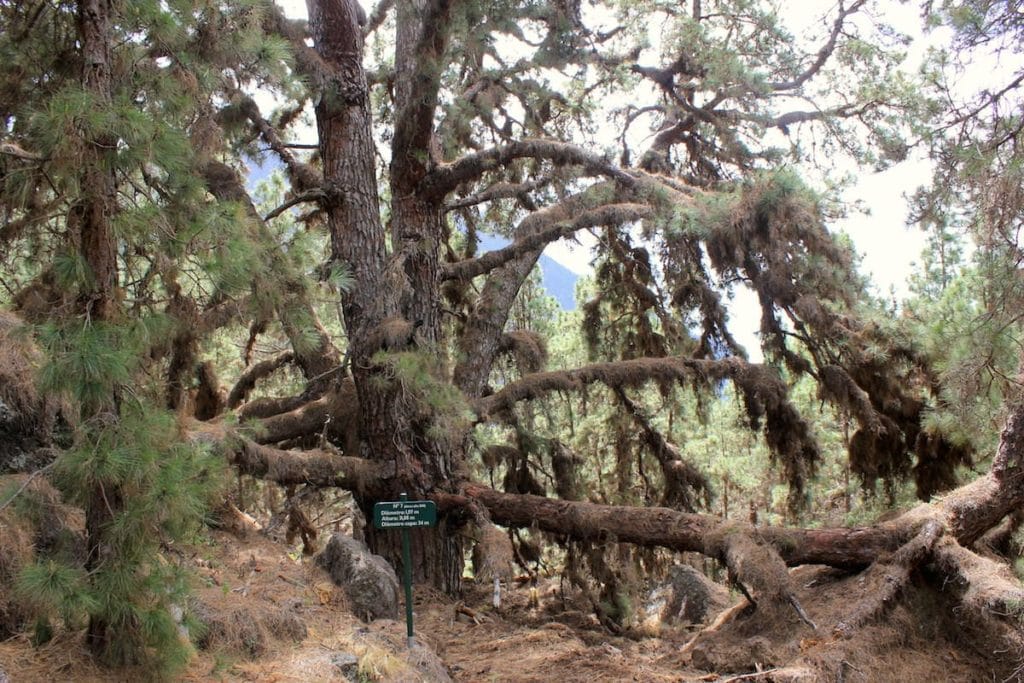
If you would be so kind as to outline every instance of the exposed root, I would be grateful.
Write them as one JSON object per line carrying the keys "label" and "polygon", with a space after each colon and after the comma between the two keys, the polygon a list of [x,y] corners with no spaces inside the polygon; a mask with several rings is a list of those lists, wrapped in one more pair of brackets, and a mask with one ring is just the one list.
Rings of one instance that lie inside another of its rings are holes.
{"label": "exposed root", "polygon": [[913,571],[923,562],[931,557],[936,543],[943,534],[943,528],[938,522],[931,520],[926,522],[918,534],[889,558],[880,560],[871,566],[865,573],[865,580],[880,587],[867,598],[854,606],[848,617],[836,624],[834,634],[841,637],[850,638],[865,624],[877,619],[893,608],[899,595],[910,580]]}
{"label": "exposed root", "polygon": [[745,598],[744,599],[722,611],[711,624],[702,629],[689,640],[679,652],[684,657],[690,656],[694,648],[702,638],[717,632],[726,625],[732,621],[740,614],[746,610],[753,607],[753,603]]}
{"label": "exposed root", "polygon": [[964,615],[972,622],[988,631],[1002,635],[1009,647],[1020,655],[1024,655],[1024,635],[1020,626],[1024,620],[1024,588],[1007,566],[976,554],[947,538],[937,545],[935,552],[936,565],[959,592],[960,606]]}

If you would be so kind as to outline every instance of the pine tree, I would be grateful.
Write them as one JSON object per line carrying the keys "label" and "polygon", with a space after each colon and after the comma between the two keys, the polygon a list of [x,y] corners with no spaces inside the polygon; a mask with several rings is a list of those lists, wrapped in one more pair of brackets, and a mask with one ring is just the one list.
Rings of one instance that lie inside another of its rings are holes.
{"label": "pine tree", "polygon": [[[68,495],[88,510],[90,557],[86,573],[44,563],[24,577],[24,590],[54,614],[87,613],[93,649],[112,661],[176,657],[167,609],[180,595],[163,587],[155,540],[202,520],[198,501],[217,478],[202,443],[245,473],[282,485],[351,488],[364,512],[401,492],[437,501],[442,523],[414,542],[414,576],[455,592],[463,576],[463,525],[525,527],[570,537],[596,607],[610,627],[628,622],[632,568],[645,557],[624,544],[703,553],[726,565],[740,586],[804,619],[785,566],[810,563],[861,569],[892,553],[906,583],[928,556],[958,585],[981,580],[970,546],[1024,501],[1020,467],[1021,409],[1012,407],[990,475],[886,526],[853,529],[765,528],[703,513],[715,487],[684,446],[678,422],[713,413],[727,386],[743,407],[733,414],[762,441],[785,493],[787,520],[798,520],[826,457],[806,400],[811,390],[855,425],[849,438],[848,467],[869,487],[913,478],[922,499],[956,485],[956,467],[972,458],[964,444],[925,423],[941,388],[929,358],[897,322],[874,313],[849,245],[829,231],[840,159],[872,168],[899,161],[930,104],[899,69],[904,38],[867,20],[877,3],[855,0],[829,9],[815,36],[805,40],[770,3],[731,0],[628,4],[384,1],[367,15],[354,0],[309,0],[309,22],[291,20],[272,2],[83,0],[74,7],[5,3],[2,48],[3,226],[13,308],[34,326],[47,354],[46,385],[66,391],[82,417],[56,469]],[[581,321],[587,349],[547,371],[543,324],[531,314],[530,277],[545,245],[587,231],[600,245]],[[753,362],[730,329],[728,299],[743,286],[758,298],[763,362]],[[279,206],[263,209],[246,184],[244,167],[271,158],[289,182]],[[584,436],[571,445],[550,405],[559,394],[592,402],[598,419],[572,419]],[[289,396],[257,396],[268,378],[294,364],[303,384]],[[238,377],[208,360],[225,337],[242,349]],[[398,564],[395,536],[367,528],[369,546]],[[1006,627],[967,592],[961,606],[996,631]],[[480,255],[479,234],[503,234],[511,244]],[[256,352],[264,337],[288,343],[288,350],[268,358]],[[1017,589],[1000,583],[984,594],[1006,607]],[[471,476],[478,459],[501,485],[488,487]],[[886,599],[868,598],[860,613],[882,614]],[[222,397],[220,377],[236,380]]]}

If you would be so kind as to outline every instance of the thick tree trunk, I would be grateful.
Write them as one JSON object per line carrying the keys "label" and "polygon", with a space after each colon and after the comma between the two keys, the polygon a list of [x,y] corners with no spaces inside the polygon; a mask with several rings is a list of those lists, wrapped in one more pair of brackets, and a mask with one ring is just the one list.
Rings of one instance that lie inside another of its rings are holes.
{"label": "thick tree trunk", "polygon": [[[326,196],[322,203],[331,233],[333,260],[349,268],[356,284],[342,300],[349,337],[351,361],[360,410],[361,456],[394,467],[395,474],[382,494],[390,497],[406,491],[413,499],[455,480],[452,454],[424,434],[425,427],[406,406],[405,390],[375,354],[383,349],[383,326],[394,317],[419,323],[419,334],[428,345],[439,340],[440,320],[436,294],[440,277],[438,263],[440,207],[417,201],[414,188],[420,177],[436,99],[436,86],[420,77],[432,71],[419,62],[443,52],[443,40],[425,39],[425,31],[438,31],[440,25],[427,21],[444,11],[433,3],[399,12],[399,33],[408,38],[405,49],[413,52],[397,60],[396,98],[398,111],[394,146],[392,223],[395,255],[388,260],[377,198],[378,193],[367,84],[362,64],[362,36],[354,0],[308,0],[314,47],[322,61],[323,82],[316,110]],[[458,590],[463,561],[460,537],[447,534],[443,519],[436,530],[415,536],[413,575],[449,591]],[[401,555],[398,534],[367,529],[367,540],[371,548],[399,567]],[[355,494],[367,517],[380,496],[365,496]],[[431,45],[430,54],[420,55],[415,49],[423,43]]]}

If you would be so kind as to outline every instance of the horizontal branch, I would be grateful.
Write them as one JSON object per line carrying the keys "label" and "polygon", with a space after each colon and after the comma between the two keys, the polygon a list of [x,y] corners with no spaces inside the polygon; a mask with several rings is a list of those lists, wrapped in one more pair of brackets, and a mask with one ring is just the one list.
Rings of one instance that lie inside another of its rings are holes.
{"label": "horizontal branch", "polygon": [[[562,500],[523,494],[508,494],[477,484],[466,484],[461,495],[437,492],[430,495],[442,511],[462,507],[474,501],[486,507],[493,522],[504,526],[531,527],[581,540],[626,542],[644,546],[714,555],[718,549],[707,548],[706,541],[723,522],[715,516],[681,512],[667,508],[621,506]],[[853,569],[867,566],[881,555],[895,551],[913,536],[913,530],[891,525],[872,527],[822,529],[764,527],[737,525],[735,529],[773,547],[787,565],[820,564]]]}
{"label": "horizontal branch", "polygon": [[476,407],[481,418],[507,410],[519,401],[535,399],[550,393],[562,391],[577,391],[587,385],[600,382],[612,388],[638,386],[655,379],[674,381],[690,381],[696,378],[717,380],[732,377],[746,371],[761,368],[735,356],[717,360],[695,359],[678,357],[662,357],[595,363],[574,369],[528,374],[518,381],[510,383],[496,393],[478,400]]}
{"label": "horizontal branch", "polygon": [[383,476],[379,463],[357,457],[345,456],[322,450],[287,451],[260,444],[244,439],[238,439],[238,446],[230,449],[228,455],[229,462],[238,468],[239,472],[283,485],[293,485],[306,484],[317,487],[331,487],[363,491],[375,488]]}
{"label": "horizontal branch", "polygon": [[628,186],[635,184],[633,177],[601,156],[593,154],[578,146],[558,141],[535,139],[525,139],[502,146],[467,155],[453,162],[439,166],[425,176],[418,189],[420,196],[429,199],[437,199],[452,191],[462,183],[476,179],[487,172],[507,165],[516,159],[529,158],[548,161],[561,166],[583,166],[589,173],[606,176]]}
{"label": "horizontal branch", "polygon": [[288,363],[294,362],[295,358],[294,352],[286,351],[274,357],[255,364],[245,369],[241,374],[229,394],[227,401],[227,408],[233,409],[239,406],[247,397],[259,380],[271,374]]}
{"label": "horizontal branch", "polygon": [[385,469],[394,467],[357,457],[344,456],[328,450],[314,449],[300,451],[284,450],[257,443],[240,435],[222,423],[193,421],[187,426],[186,439],[191,442],[209,445],[217,452],[222,453],[241,473],[283,485],[307,484],[314,487],[337,488],[367,492],[377,490],[387,477]]}
{"label": "horizontal branch", "polygon": [[445,205],[445,211],[451,211],[472,206],[499,199],[512,198],[531,192],[551,183],[554,178],[548,177],[543,177],[538,179],[517,183],[499,182],[478,193],[454,201]]}
{"label": "horizontal branch", "polygon": [[539,231],[521,237],[506,247],[488,252],[476,258],[446,265],[442,273],[443,279],[458,279],[467,280],[491,271],[529,251],[539,248],[584,229],[605,225],[619,225],[647,218],[653,214],[653,209],[645,204],[623,203],[604,206],[587,211],[570,221],[561,221]]}

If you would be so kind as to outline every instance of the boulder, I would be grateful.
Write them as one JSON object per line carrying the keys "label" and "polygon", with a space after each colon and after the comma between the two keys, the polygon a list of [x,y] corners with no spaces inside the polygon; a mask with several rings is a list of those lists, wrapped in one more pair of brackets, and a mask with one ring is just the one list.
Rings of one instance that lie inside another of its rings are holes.
{"label": "boulder", "polygon": [[645,602],[645,617],[667,625],[703,623],[729,605],[729,594],[725,588],[709,579],[702,573],[689,565],[677,564],[670,569],[667,580],[650,591]]}
{"label": "boulder", "polygon": [[326,570],[335,584],[343,588],[349,600],[353,613],[366,622],[382,618],[397,619],[399,615],[400,584],[394,569],[381,557],[370,552],[366,545],[344,534],[335,533],[317,559],[317,564]]}
{"label": "boulder", "polygon": [[353,654],[346,652],[341,652],[331,657],[331,663],[344,680],[353,683],[358,683],[359,679],[359,658]]}

